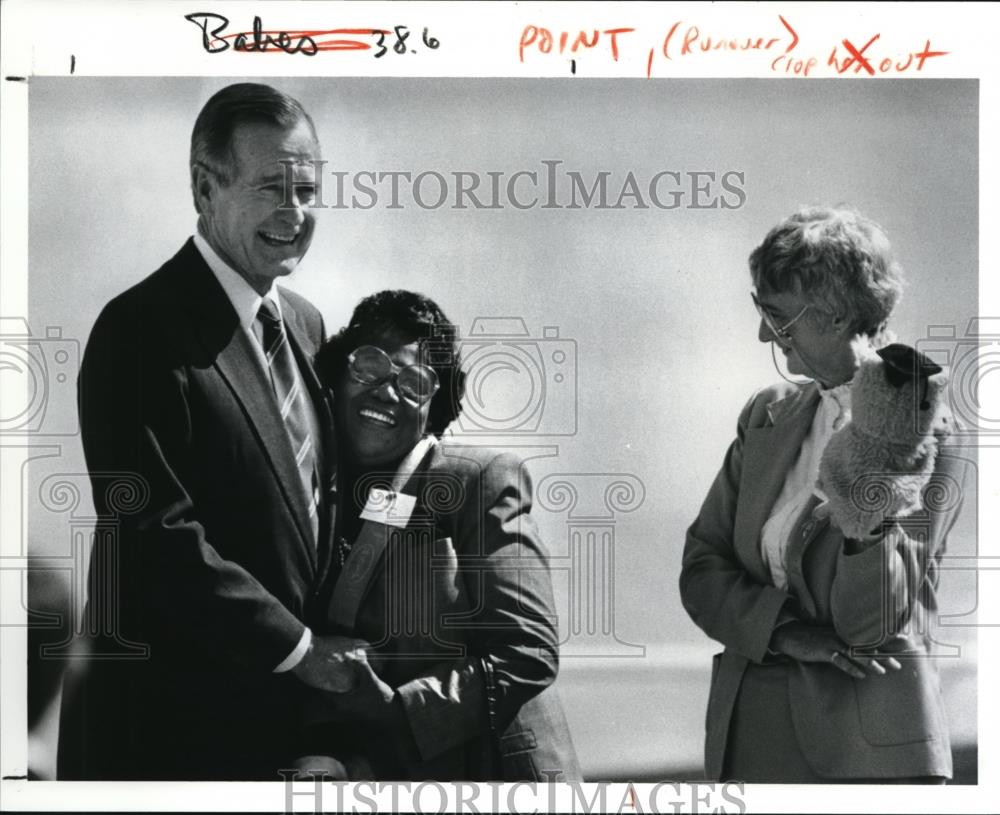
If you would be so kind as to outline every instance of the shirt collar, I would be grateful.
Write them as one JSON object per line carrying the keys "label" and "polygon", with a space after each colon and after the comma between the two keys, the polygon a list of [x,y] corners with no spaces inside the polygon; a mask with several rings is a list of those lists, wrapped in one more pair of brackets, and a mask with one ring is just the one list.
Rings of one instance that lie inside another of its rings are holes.
{"label": "shirt collar", "polygon": [[430,449],[437,445],[438,441],[434,435],[428,435],[421,438],[410,452],[402,460],[392,481],[392,491],[401,492],[411,476]]}
{"label": "shirt collar", "polygon": [[251,330],[262,302],[265,297],[273,303],[280,319],[282,315],[277,286],[273,283],[269,290],[263,297],[257,293],[243,277],[221,258],[209,244],[199,229],[194,233],[193,240],[196,247],[224,290],[238,317],[241,327],[245,330]]}
{"label": "shirt collar", "polygon": [[770,424],[775,425],[808,412],[810,416],[818,400],[818,385],[814,380],[804,384],[795,386],[785,395],[769,403],[766,408]]}
{"label": "shirt collar", "polygon": [[850,409],[851,403],[851,389],[853,380],[852,380],[830,388],[819,387],[819,392],[820,396],[823,400],[836,402],[840,409]]}
{"label": "shirt collar", "polygon": [[850,420],[852,407],[851,396],[852,380],[830,388],[819,388],[819,394],[822,400],[823,412],[828,418],[829,422],[835,430],[840,428],[845,422]]}

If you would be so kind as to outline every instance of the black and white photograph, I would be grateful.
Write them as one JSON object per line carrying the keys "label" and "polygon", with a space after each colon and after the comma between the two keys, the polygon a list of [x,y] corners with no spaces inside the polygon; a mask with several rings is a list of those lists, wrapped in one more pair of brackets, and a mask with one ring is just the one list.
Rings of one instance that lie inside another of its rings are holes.
{"label": "black and white photograph", "polygon": [[[215,11],[156,7],[194,59],[226,66],[153,75],[89,73],[82,57],[47,75],[5,76],[4,97],[23,96],[24,214],[4,212],[5,234],[22,228],[24,270],[5,268],[0,357],[4,534],[4,711],[3,771],[8,800],[42,789],[102,789],[161,788],[161,782],[259,782],[258,807],[345,809],[344,793],[405,782],[410,810],[461,810],[461,781],[481,793],[479,811],[755,811],[764,784],[804,812],[823,805],[807,784],[864,810],[849,790],[862,784],[899,808],[948,804],[991,783],[981,751],[981,670],[991,623],[980,483],[991,454],[984,358],[1000,327],[980,298],[985,123],[996,95],[983,76],[947,69],[948,43],[913,35],[909,59],[856,19],[816,45],[818,7],[745,6],[729,29],[717,8],[603,11],[594,25],[546,28],[550,4],[511,6],[509,57],[527,75],[369,75],[336,59],[429,61],[452,45],[435,4],[369,4],[372,27],[335,26],[337,13],[282,13],[288,3],[215,5]],[[588,73],[601,47],[628,58],[629,74]],[[701,58],[705,76],[669,76],[668,67]],[[769,74],[741,76],[735,60],[753,57]]]}

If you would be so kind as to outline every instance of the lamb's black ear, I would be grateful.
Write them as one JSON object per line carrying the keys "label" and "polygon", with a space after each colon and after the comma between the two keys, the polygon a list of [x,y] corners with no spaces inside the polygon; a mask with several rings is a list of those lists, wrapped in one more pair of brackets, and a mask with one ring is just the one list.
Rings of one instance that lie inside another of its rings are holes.
{"label": "lamb's black ear", "polygon": [[885,363],[885,372],[888,382],[895,387],[900,387],[909,380],[918,380],[920,393],[919,409],[926,412],[930,406],[927,396],[928,378],[942,371],[942,368],[924,354],[907,345],[894,343],[876,351]]}
{"label": "lamb's black ear", "polygon": [[896,387],[900,387],[907,381],[915,379],[924,379],[941,372],[942,368],[924,354],[905,344],[894,343],[876,351],[885,363],[885,371],[888,382]]}

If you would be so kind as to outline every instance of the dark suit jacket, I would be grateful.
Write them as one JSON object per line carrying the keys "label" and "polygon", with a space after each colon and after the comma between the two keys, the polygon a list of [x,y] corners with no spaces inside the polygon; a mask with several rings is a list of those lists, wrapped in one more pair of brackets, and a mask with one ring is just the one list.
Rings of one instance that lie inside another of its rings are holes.
{"label": "dark suit jacket", "polygon": [[[67,681],[59,756],[61,777],[163,779],[278,779],[276,772],[291,753],[288,734],[300,705],[298,680],[271,672],[296,646],[307,623],[322,624],[324,608],[317,598],[330,552],[328,521],[323,517],[318,544],[314,544],[290,444],[269,383],[222,287],[190,239],[169,262],[107,305],[93,328],[80,373],[79,398],[83,445],[92,480],[99,529],[109,530],[94,546],[89,579],[89,620],[98,629],[88,645],[97,653],[125,652],[123,641],[148,645],[148,658],[87,660]],[[303,297],[281,290],[282,310],[291,344],[325,431],[332,433],[329,407],[308,362],[323,339],[322,317]],[[115,497],[105,473],[129,474],[141,492],[127,507]],[[101,621],[110,595],[115,604],[113,625]],[[319,449],[332,450],[329,437]]]}
{"label": "dark suit jacket", "polygon": [[802,753],[817,774],[832,778],[886,778],[952,774],[949,742],[934,658],[929,657],[939,562],[959,508],[965,463],[943,446],[925,500],[928,507],[905,519],[879,544],[858,554],[845,554],[843,534],[828,521],[813,521],[806,512],[793,532],[787,555],[788,592],[774,587],[759,551],[760,532],[809,429],[820,399],[817,387],[780,384],[755,393],[740,415],[737,435],[686,539],[680,584],[683,604],[699,627],[726,647],[715,659],[707,717],[706,772],[710,779],[721,776],[731,714],[747,664],[769,660],[768,645],[775,626],[796,618],[810,624],[832,626],[845,643],[897,653],[904,669],[858,681],[825,663],[791,663],[789,690],[792,717]]}
{"label": "dark suit jacket", "polygon": [[[573,780],[581,777],[569,731],[554,686],[558,665],[558,633],[547,554],[531,518],[532,486],[520,460],[509,454],[443,442],[430,449],[403,491],[418,498],[406,529],[379,526],[389,535],[381,560],[376,563],[357,610],[352,633],[374,644],[379,674],[400,696],[407,717],[400,733],[384,733],[362,727],[350,733],[345,753],[360,745],[381,778],[503,780],[487,758],[496,742],[504,756],[500,773],[508,780]],[[496,683],[494,705],[497,736],[491,735],[486,686],[480,660],[485,657],[492,661]],[[356,702],[346,693],[340,707],[348,720]]]}

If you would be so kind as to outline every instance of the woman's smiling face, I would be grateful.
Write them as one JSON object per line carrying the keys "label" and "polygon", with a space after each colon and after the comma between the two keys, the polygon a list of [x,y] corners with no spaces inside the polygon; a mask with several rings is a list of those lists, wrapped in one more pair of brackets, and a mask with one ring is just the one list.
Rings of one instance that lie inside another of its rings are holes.
{"label": "woman's smiling face", "polygon": [[[353,378],[346,367],[335,393],[338,435],[355,462],[365,469],[383,467],[392,471],[425,434],[431,400],[419,406],[401,396],[391,377],[375,385],[362,384]],[[415,341],[406,343],[390,334],[383,336],[370,344],[382,349],[398,369],[422,363],[419,343]]]}

